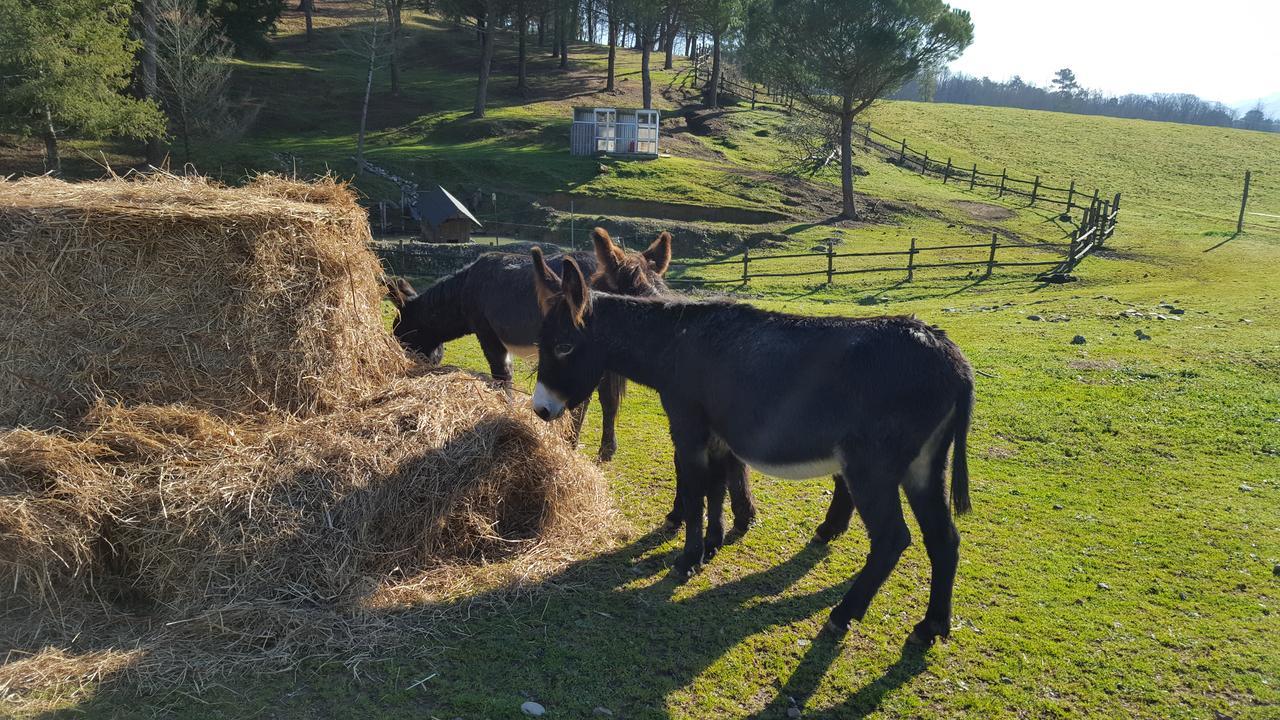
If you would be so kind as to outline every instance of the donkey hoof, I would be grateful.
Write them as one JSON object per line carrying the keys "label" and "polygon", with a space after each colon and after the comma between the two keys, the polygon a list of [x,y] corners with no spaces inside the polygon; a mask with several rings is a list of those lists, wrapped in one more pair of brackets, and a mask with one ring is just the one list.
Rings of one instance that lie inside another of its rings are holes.
{"label": "donkey hoof", "polygon": [[603,445],[599,448],[598,457],[599,462],[606,463],[612,460],[616,452],[616,445]]}
{"label": "donkey hoof", "polygon": [[682,558],[676,561],[672,570],[672,574],[678,582],[683,582],[693,577],[697,572],[700,566],[696,563],[689,563]]}
{"label": "donkey hoof", "polygon": [[682,518],[669,515],[663,519],[662,530],[669,532],[676,532],[683,524]]}
{"label": "donkey hoof", "polygon": [[849,632],[849,623],[840,624],[833,618],[829,617],[822,629],[820,635],[834,639],[842,638]]}
{"label": "donkey hoof", "polygon": [[939,639],[946,640],[949,636],[949,629],[929,620],[924,620],[917,624],[906,639],[906,645],[922,648],[929,648]]}
{"label": "donkey hoof", "polygon": [[844,530],[834,529],[827,529],[824,525],[820,525],[815,531],[814,535],[811,541],[816,544],[825,545],[837,538],[844,532]]}

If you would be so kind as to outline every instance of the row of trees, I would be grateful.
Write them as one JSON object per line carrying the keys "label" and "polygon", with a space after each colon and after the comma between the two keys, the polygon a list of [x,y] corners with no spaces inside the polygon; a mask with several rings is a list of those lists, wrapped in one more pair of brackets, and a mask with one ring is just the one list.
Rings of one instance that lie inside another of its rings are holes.
{"label": "row of trees", "polygon": [[[696,57],[704,44],[711,57],[713,87],[721,71],[722,47],[744,22],[749,0],[440,0],[434,5],[448,18],[474,27],[480,45],[478,78],[473,115],[484,117],[495,46],[500,31],[517,35],[517,91],[528,90],[529,37],[536,33],[537,47],[544,47],[549,40],[551,56],[559,59],[559,67],[568,68],[571,40],[608,45],[605,91],[616,89],[616,60],[618,47],[634,48],[641,53],[642,102],[645,108],[652,107],[653,95],[651,68],[654,53],[662,53],[664,69],[670,69],[682,44],[685,56]],[[714,106],[719,100],[711,93],[706,100]]]}
{"label": "row of trees", "polygon": [[1280,132],[1280,119],[1267,118],[1260,106],[1242,114],[1218,102],[1207,101],[1191,94],[1131,94],[1112,96],[1082,87],[1071,69],[1063,68],[1058,71],[1047,88],[1026,82],[1018,75],[1005,82],[929,69],[918,75],[900,89],[893,97],[901,99],[1046,110],[1083,114]]}

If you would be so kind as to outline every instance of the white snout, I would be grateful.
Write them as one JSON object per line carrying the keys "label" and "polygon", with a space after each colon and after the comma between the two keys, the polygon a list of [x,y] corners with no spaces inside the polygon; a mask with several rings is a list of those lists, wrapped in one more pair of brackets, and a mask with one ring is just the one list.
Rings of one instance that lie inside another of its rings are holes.
{"label": "white snout", "polygon": [[532,401],[535,413],[541,418],[548,421],[558,418],[565,411],[565,403],[543,384],[540,382],[536,385]]}

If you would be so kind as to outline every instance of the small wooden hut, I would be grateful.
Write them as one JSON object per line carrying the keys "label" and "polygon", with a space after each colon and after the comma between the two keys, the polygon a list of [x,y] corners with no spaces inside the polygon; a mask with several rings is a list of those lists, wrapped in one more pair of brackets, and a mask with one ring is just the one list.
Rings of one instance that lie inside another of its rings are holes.
{"label": "small wooden hut", "polygon": [[419,191],[418,206],[422,239],[426,242],[441,243],[461,243],[470,241],[473,228],[482,228],[481,224],[466,206],[441,186],[433,190]]}

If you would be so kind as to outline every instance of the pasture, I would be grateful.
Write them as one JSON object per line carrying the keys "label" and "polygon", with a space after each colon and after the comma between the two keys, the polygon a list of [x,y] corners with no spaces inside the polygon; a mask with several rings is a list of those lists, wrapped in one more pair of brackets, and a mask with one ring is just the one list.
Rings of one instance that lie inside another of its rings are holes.
{"label": "pasture", "polygon": [[[909,284],[886,274],[833,285],[802,278],[754,279],[737,297],[766,308],[811,315],[913,314],[946,330],[979,372],[969,452],[974,511],[956,520],[962,538],[951,639],[923,652],[902,645],[927,600],[928,560],[912,519],[912,544],[860,623],[839,643],[818,633],[868,550],[860,524],[825,548],[808,544],[830,498],[830,481],[780,481],[752,473],[759,523],[684,584],[669,575],[680,535],[659,529],[675,488],[666,418],[654,392],[632,384],[618,416],[618,455],[603,468],[615,506],[618,538],[555,573],[511,590],[473,587],[413,609],[424,617],[465,618],[432,627],[415,647],[349,664],[309,658],[281,673],[231,673],[145,690],[104,679],[82,692],[56,686],[11,711],[37,717],[515,718],[526,699],[545,705],[548,717],[692,718],[786,718],[915,717],[1280,718],[1280,318],[1280,231],[1252,229],[1233,237],[1240,174],[1253,169],[1257,209],[1280,214],[1280,135],[994,108],[887,102],[870,111],[874,125],[940,157],[1093,183],[1125,194],[1125,213],[1107,251],[1084,260],[1075,283],[1044,286],[1027,273],[928,271]],[[462,120],[471,76],[439,62],[439,42],[465,56],[470,47],[434,20],[414,14],[404,100],[380,99],[371,160],[453,182],[498,187],[512,196],[551,191],[794,212],[785,186],[771,170],[780,163],[777,130],[788,118],[773,109],[728,108],[716,133],[684,136],[674,156],[649,163],[616,161],[602,174],[594,161],[571,158],[560,137],[575,84],[597,76],[603,54],[583,49],[567,81],[536,88],[527,103],[507,96],[485,121]],[[321,24],[319,48],[302,48],[291,16],[275,59],[245,63],[242,79],[270,101],[260,127],[236,145],[201,150],[200,164],[232,174],[271,166],[271,153],[294,152],[307,170],[349,170],[358,74],[340,54],[341,23]],[[912,237],[955,243],[990,236],[993,227],[1029,242],[1061,242],[1065,228],[1052,212],[957,189],[862,156],[861,202],[888,208],[877,222],[826,225],[794,219],[754,228],[714,223],[712,230],[774,232],[773,252],[801,252],[834,235],[849,249],[898,248]],[[446,345],[445,363],[485,374],[488,364],[473,336]],[[325,82],[332,96],[305,124],[288,104]],[[593,402],[579,452],[592,456],[599,436],[598,404]],[[534,369],[517,360],[515,386],[531,392]],[[973,201],[1008,210],[1004,219],[975,218]],[[798,192],[821,196],[835,175],[807,182]],[[777,262],[781,268],[816,269],[821,256]],[[620,51],[628,98],[636,57]],[[365,179],[358,186],[372,196],[387,189]],[[675,78],[658,72],[658,89]]]}

